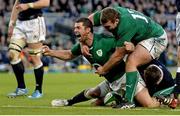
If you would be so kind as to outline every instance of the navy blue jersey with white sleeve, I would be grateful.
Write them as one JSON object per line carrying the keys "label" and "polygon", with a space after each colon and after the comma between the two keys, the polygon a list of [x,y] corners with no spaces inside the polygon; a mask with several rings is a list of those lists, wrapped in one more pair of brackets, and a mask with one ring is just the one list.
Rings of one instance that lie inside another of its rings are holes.
{"label": "navy blue jersey with white sleeve", "polygon": [[159,84],[151,85],[147,83],[149,82],[146,82],[147,87],[151,96],[156,92],[167,88],[170,87],[174,86],[175,84],[174,79],[173,79],[171,74],[168,70],[160,61],[156,60],[153,60],[148,64],[139,68],[139,71],[142,77],[143,77],[144,69],[148,66],[152,64],[156,65],[162,70],[163,74],[163,78]]}
{"label": "navy blue jersey with white sleeve", "polygon": [[[30,20],[31,19],[39,17],[37,16],[42,16],[42,10],[40,9],[32,9],[30,8],[26,10],[19,13],[18,18],[20,20]],[[39,0],[19,0],[19,3],[30,3],[38,1]]]}

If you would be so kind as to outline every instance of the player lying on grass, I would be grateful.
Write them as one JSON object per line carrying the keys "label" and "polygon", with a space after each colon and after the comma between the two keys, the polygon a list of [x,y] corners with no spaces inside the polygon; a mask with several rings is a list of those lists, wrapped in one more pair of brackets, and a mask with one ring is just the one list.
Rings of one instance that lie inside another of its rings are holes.
{"label": "player lying on grass", "polygon": [[[86,44],[90,49],[90,53],[93,55],[89,57],[85,56],[89,61],[92,65],[94,65],[98,64],[99,66],[104,64],[110,57],[113,52],[114,52],[116,43],[115,39],[112,37],[108,37],[103,35],[93,34],[93,26],[90,20],[86,18],[81,18],[75,22],[74,31],[79,40],[80,43]],[[55,100],[52,102],[54,106],[61,106],[62,104],[67,105],[71,105],[79,102],[86,101],[92,98],[97,98],[105,96],[108,92],[112,91],[112,90],[117,92],[118,93],[122,90],[121,87],[125,86],[125,76],[123,76],[125,71],[125,64],[123,60],[122,60],[105,75],[103,76],[107,79],[104,81],[97,86],[97,87],[85,90],[80,93],[71,99],[69,100],[59,100],[61,101]],[[44,55],[47,55],[52,56],[58,58],[62,60],[70,60],[81,55],[82,55],[81,48],[81,44],[77,43],[77,44],[73,46],[71,50],[51,50],[46,46],[45,45],[43,49]],[[156,107],[160,105],[160,103],[155,99],[150,97],[148,91],[145,87],[145,85],[142,79],[139,79],[138,85],[136,89],[136,97],[140,96],[143,97],[136,100],[141,100],[140,104],[143,106],[148,107]],[[125,48],[123,52],[127,52]]]}
{"label": "player lying on grass", "polygon": [[[146,65],[142,66],[138,68],[141,75],[146,84],[146,88],[147,88],[150,95],[150,96],[155,97],[162,103],[167,105],[171,108],[176,108],[179,103],[179,101],[178,100],[173,98],[172,94],[175,86],[175,83],[173,79],[171,74],[164,65],[157,60],[154,60],[152,61]],[[111,95],[112,93],[111,97],[108,97],[107,94],[104,101],[104,97],[99,98],[93,101],[92,104],[97,105],[105,105],[104,103],[115,101],[120,104],[120,101],[118,101],[119,96],[115,94],[117,93],[112,92]],[[137,106],[141,105],[141,98],[144,96],[135,96],[137,102],[136,103]],[[140,103],[140,104],[138,103],[139,101]]]}

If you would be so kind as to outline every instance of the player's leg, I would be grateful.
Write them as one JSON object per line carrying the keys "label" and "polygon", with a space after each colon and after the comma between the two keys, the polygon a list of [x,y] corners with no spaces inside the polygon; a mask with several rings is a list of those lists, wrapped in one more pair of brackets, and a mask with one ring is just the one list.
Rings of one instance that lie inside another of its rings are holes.
{"label": "player's leg", "polygon": [[31,55],[32,61],[34,68],[34,72],[36,84],[36,87],[34,93],[30,96],[28,97],[31,98],[38,98],[42,97],[43,93],[42,95],[42,91],[43,77],[44,73],[43,64],[41,60],[41,53],[42,43],[41,42],[37,43],[28,43],[29,53]]}
{"label": "player's leg", "polygon": [[21,24],[17,23],[16,22],[16,27],[14,29],[13,34],[10,40],[9,49],[8,53],[10,62],[11,65],[15,75],[17,83],[17,88],[15,92],[8,94],[9,97],[13,97],[22,95],[26,95],[27,93],[26,84],[25,86],[24,77],[24,66],[21,60],[20,55],[21,52],[25,45],[25,40],[23,38],[25,37],[23,33],[19,28],[23,27],[22,26]]}
{"label": "player's leg", "polygon": [[143,88],[139,93],[138,92],[136,96],[135,94],[135,98],[141,106],[146,107],[159,107],[160,106],[160,102],[156,101],[158,100],[150,96],[147,88]]}
{"label": "player's leg", "polygon": [[178,98],[179,93],[180,95],[180,46],[178,46],[177,54],[178,62],[178,66],[176,74],[175,83],[176,81],[176,86],[174,91],[174,95],[177,100]]}
{"label": "player's leg", "polygon": [[177,58],[178,64],[177,62],[178,65],[176,66],[178,66],[176,74],[176,78],[175,78],[177,86],[175,88],[174,93],[176,100],[178,97],[179,92],[180,94],[180,13],[178,13],[176,19],[176,36],[178,44],[177,54]]}
{"label": "player's leg", "polygon": [[158,58],[160,54],[164,51],[167,45],[167,36],[165,32],[164,33],[164,34],[158,38],[151,38],[140,42],[136,47],[134,51],[134,52],[129,55],[127,60],[126,63],[126,93],[125,97],[129,102],[133,102],[134,93],[137,83],[137,79],[138,81],[139,74],[137,70],[137,67],[142,65],[145,64],[149,63],[152,59],[157,58]]}
{"label": "player's leg", "polygon": [[105,81],[102,82],[97,86],[96,87],[84,90],[76,95],[70,99],[58,99],[52,100],[51,104],[53,105],[51,106],[70,106],[77,103],[83,102],[89,100],[93,98],[97,98],[104,97],[110,90],[110,89],[107,82]]}
{"label": "player's leg", "polygon": [[46,29],[45,26],[44,18],[42,17],[38,17],[38,18],[31,20],[30,20],[25,23],[26,26],[25,30],[29,33],[26,33],[27,38],[27,42],[29,51],[30,56],[31,54],[32,61],[34,68],[34,73],[36,82],[36,86],[35,90],[29,98],[41,98],[43,94],[42,93],[43,76],[44,74],[43,64],[41,60],[41,56],[42,42],[43,41],[45,40]]}
{"label": "player's leg", "polygon": [[[175,86],[174,81],[170,73],[163,65],[159,64],[158,63],[159,62],[153,62],[156,63],[158,64],[157,65],[153,64],[150,65],[145,69],[143,77],[146,83],[146,87],[147,87],[151,96],[155,97],[163,104],[167,105],[172,108],[176,108],[177,104],[177,102],[171,95],[173,92]],[[157,91],[158,90],[160,91]]]}
{"label": "player's leg", "polygon": [[145,64],[151,61],[152,59],[152,58],[148,51],[143,46],[139,45],[137,45],[133,53],[130,54],[127,59],[126,64],[126,92],[125,97],[129,102],[133,102],[134,95],[136,86],[138,81],[139,75],[138,70],[137,72],[137,67],[141,65]]}
{"label": "player's leg", "polygon": [[[144,89],[146,85],[143,79],[141,77],[139,78],[138,79],[137,85],[135,90],[134,95],[137,96],[137,100],[136,98],[137,101],[142,100],[139,98],[143,95],[139,93],[144,92],[142,90]],[[125,100],[126,101],[122,100],[121,103],[120,103],[114,108],[121,108],[122,109],[131,108],[135,107],[135,104],[134,103],[130,103]],[[128,77],[124,76],[123,76],[120,81],[119,83],[123,83],[121,85],[121,87],[119,87],[120,89],[119,93],[122,93],[119,95],[126,96],[123,94],[127,93],[125,92],[126,90],[126,86],[123,85],[126,85],[126,78]],[[144,105],[142,106],[146,106],[147,105],[149,101],[143,100],[139,103],[142,104]],[[120,91],[124,90],[124,92],[120,92]]]}
{"label": "player's leg", "polygon": [[140,77],[138,81],[137,88],[136,86],[135,98],[136,100],[141,106],[146,107],[159,107],[160,106],[160,102],[156,101],[158,100],[150,96],[149,91],[146,87],[146,84],[142,78]]}

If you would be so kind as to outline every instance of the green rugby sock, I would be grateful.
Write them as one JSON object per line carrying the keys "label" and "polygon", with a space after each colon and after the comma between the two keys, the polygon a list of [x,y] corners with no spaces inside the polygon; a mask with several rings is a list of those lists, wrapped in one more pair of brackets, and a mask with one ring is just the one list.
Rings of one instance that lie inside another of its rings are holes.
{"label": "green rugby sock", "polygon": [[136,71],[132,72],[127,72],[126,75],[126,90],[125,97],[129,102],[133,102],[134,95],[136,90],[137,83],[139,78],[139,73]]}

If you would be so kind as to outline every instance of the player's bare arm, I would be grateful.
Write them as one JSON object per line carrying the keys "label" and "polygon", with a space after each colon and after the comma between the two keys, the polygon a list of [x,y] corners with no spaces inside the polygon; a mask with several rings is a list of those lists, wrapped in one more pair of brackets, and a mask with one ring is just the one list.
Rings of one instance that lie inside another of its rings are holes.
{"label": "player's bare arm", "polygon": [[49,56],[55,57],[61,60],[65,60],[63,61],[69,60],[71,60],[76,57],[72,54],[71,50],[53,50],[51,49],[47,46],[43,46],[42,51],[44,55]]}
{"label": "player's bare arm", "polygon": [[47,7],[50,5],[50,0],[38,0],[40,1],[30,3],[20,4],[16,5],[16,9],[18,9],[20,11],[24,11],[30,8],[34,9],[38,9],[42,8]]}
{"label": "player's bare arm", "polygon": [[16,0],[12,9],[12,11],[9,23],[8,32],[8,37],[11,38],[13,31],[14,26],[17,19],[18,14],[19,12],[16,8],[16,7],[19,3],[19,0]]}
{"label": "player's bare arm", "polygon": [[125,47],[117,47],[115,51],[110,58],[103,66],[98,68],[96,73],[100,75],[104,75],[105,74],[111,69],[118,64],[125,55],[126,54],[126,50]]}

